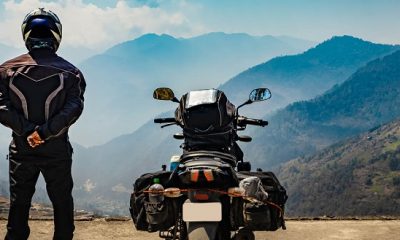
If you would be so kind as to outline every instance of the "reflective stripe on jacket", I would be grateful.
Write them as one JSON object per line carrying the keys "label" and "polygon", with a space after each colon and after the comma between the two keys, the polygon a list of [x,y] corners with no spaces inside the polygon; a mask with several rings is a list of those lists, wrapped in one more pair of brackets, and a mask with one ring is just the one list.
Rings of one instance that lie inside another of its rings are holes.
{"label": "reflective stripe on jacket", "polygon": [[[53,158],[70,158],[72,153],[72,149],[68,139],[68,128],[78,119],[82,112],[84,104],[84,93],[86,85],[83,75],[78,69],[64,59],[49,51],[44,49],[34,51],[20,56],[6,62],[0,66],[0,123],[12,129],[13,133],[13,140],[10,146],[10,157],[23,160],[23,159],[38,158],[44,159]],[[27,136],[32,133],[36,128],[40,135],[46,142],[38,147],[34,149],[29,146],[26,140]]]}

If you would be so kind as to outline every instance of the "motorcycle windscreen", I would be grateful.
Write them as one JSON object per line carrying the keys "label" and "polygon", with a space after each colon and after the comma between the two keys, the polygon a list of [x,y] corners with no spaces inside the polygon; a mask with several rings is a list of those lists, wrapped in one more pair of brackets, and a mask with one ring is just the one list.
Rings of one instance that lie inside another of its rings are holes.
{"label": "motorcycle windscreen", "polygon": [[187,95],[185,106],[186,109],[197,106],[205,104],[212,104],[217,102],[218,94],[218,90],[214,89],[208,89],[206,90],[202,90],[190,91]]}

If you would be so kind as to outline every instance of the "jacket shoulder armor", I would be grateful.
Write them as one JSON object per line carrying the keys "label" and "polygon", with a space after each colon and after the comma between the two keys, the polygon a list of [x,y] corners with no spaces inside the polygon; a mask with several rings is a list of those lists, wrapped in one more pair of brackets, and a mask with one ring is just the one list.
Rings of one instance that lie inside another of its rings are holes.
{"label": "jacket shoulder armor", "polygon": [[29,54],[23,54],[19,56],[9,60],[0,65],[0,72],[6,71],[7,69],[11,69],[16,67],[28,64],[35,64],[35,63]]}

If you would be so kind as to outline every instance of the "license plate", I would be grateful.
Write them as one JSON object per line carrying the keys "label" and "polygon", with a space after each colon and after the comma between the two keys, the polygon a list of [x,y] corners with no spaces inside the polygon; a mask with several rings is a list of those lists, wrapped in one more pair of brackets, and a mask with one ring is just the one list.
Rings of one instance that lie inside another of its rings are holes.
{"label": "license plate", "polygon": [[183,220],[186,222],[220,222],[222,219],[222,207],[220,202],[208,202],[206,203],[184,203],[183,206]]}

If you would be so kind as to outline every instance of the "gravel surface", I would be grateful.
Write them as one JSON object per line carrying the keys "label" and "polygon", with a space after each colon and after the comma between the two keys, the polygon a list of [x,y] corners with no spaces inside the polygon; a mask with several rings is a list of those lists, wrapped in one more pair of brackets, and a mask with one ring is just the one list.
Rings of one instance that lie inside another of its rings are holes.
{"label": "gravel surface", "polygon": [[[275,232],[256,232],[256,239],[265,240],[378,240],[391,240],[400,239],[400,220],[387,220],[389,221],[375,220],[341,221],[331,220],[333,221],[287,221],[287,231],[279,230]],[[133,226],[131,221],[107,221],[99,219],[91,221],[80,221],[76,222],[75,240],[118,240],[139,239],[144,240],[155,239],[159,239],[157,233],[138,232],[134,230]],[[31,233],[30,240],[51,240],[52,236],[53,226],[51,221],[30,221]],[[6,228],[6,221],[0,220],[0,239],[4,239]]]}

